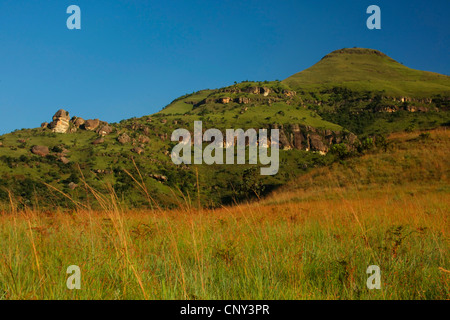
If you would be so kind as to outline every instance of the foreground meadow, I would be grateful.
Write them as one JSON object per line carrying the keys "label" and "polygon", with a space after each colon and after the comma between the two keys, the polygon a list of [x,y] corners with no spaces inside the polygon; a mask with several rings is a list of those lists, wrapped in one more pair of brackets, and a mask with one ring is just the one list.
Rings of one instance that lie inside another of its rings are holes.
{"label": "foreground meadow", "polygon": [[[133,211],[118,206],[113,194],[108,197],[96,195],[102,201],[104,210],[100,212],[81,209],[70,214],[58,211],[42,212],[35,210],[15,211],[13,198],[11,211],[0,215],[0,299],[450,299],[450,186],[449,182],[450,132],[442,130],[419,136],[415,133],[393,135],[386,151],[378,151],[325,168],[315,169],[295,182],[257,202],[216,209],[200,210],[188,202],[178,210],[158,210]],[[381,290],[369,290],[366,286],[368,265],[379,265],[382,284]],[[81,290],[68,290],[66,269],[73,264],[81,268]]]}

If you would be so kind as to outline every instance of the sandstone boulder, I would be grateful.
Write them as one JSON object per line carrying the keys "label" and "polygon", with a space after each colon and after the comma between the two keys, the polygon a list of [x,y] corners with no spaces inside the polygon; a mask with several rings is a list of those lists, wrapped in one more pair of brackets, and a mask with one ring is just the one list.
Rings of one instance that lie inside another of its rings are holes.
{"label": "sandstone boulder", "polygon": [[33,146],[31,150],[32,153],[36,155],[44,157],[48,155],[49,154],[49,150],[48,147],[44,146]]}
{"label": "sandstone boulder", "polygon": [[120,135],[117,139],[119,143],[124,144],[129,143],[131,142],[131,138],[125,133],[124,133]]}
{"label": "sandstone boulder", "polygon": [[52,132],[59,133],[67,133],[67,132],[69,128],[69,120],[70,122],[69,112],[66,111],[62,109],[61,109],[57,111],[53,117],[53,121],[49,124],[49,126],[52,131]]}
{"label": "sandstone boulder", "polygon": [[77,117],[72,117],[71,121],[75,127],[79,128],[83,125],[85,124],[85,120],[83,118]]}
{"label": "sandstone boulder", "polygon": [[218,102],[223,104],[227,104],[231,102],[231,98],[229,97],[222,97],[224,98],[219,98]]}
{"label": "sandstone boulder", "polygon": [[100,123],[99,119],[88,119],[90,120],[86,120],[84,124],[84,128],[89,131],[93,131],[99,127]]}
{"label": "sandstone boulder", "polygon": [[99,135],[104,136],[108,135],[113,132],[113,128],[112,127],[108,125],[103,125],[105,126],[99,127],[101,128],[97,131]]}

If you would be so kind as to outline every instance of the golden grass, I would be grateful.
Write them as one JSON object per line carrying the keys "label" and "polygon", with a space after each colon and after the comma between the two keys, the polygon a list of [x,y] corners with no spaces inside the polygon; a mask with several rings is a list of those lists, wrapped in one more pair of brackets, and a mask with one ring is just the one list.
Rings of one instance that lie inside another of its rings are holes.
{"label": "golden grass", "polygon": [[[0,298],[7,299],[450,299],[449,249],[450,203],[449,173],[450,131],[433,131],[430,139],[417,139],[417,134],[397,134],[391,137],[392,144],[387,152],[376,152],[326,168],[315,169],[287,187],[257,202],[209,210],[198,210],[189,206],[175,210],[129,210],[118,206],[113,192],[108,196],[93,193],[103,205],[104,211],[96,212],[82,208],[73,213],[25,211],[0,214]],[[66,268],[71,265],[79,265],[82,273],[82,290],[67,290],[66,285]],[[368,290],[366,268],[372,264],[380,266],[382,274],[382,290]],[[151,197],[151,192],[136,178],[136,183]]]}

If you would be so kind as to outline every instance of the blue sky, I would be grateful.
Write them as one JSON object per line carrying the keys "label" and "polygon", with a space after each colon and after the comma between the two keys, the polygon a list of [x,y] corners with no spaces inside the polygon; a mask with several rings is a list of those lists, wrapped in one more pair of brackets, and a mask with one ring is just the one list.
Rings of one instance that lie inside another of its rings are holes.
{"label": "blue sky", "polygon": [[[378,0],[316,1],[264,1],[191,0],[183,1],[121,0],[48,0],[42,1],[0,0],[0,134],[23,128],[38,127],[42,121],[50,121],[53,114],[61,107],[82,118],[99,118],[109,122],[156,113],[180,95],[207,88],[216,88],[244,80],[281,80],[312,65],[333,50],[354,46],[378,49],[405,65],[417,69],[450,74],[449,53],[450,30],[448,20],[450,1],[382,1]],[[373,4],[380,6],[382,14],[382,30],[370,30],[366,29],[367,7]],[[67,7],[73,4],[81,8],[82,30],[67,30]]]}

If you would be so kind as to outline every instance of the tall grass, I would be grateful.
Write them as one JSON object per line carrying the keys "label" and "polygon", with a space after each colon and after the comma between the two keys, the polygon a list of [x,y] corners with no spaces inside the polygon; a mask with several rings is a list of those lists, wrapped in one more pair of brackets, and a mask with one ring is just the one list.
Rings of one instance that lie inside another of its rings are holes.
{"label": "tall grass", "polygon": [[[428,141],[416,140],[417,134],[393,137],[394,143],[388,153],[376,153],[338,165],[334,168],[315,170],[288,188],[258,202],[202,211],[191,204],[189,198],[175,211],[162,210],[155,203],[153,210],[130,210],[119,206],[113,190],[106,196],[86,187],[104,208],[97,212],[81,205],[71,214],[59,211],[43,212],[36,210],[14,211],[15,200],[11,198],[11,210],[0,215],[0,299],[450,299],[449,249],[450,203],[448,177],[448,132],[436,131]],[[368,265],[379,265],[382,273],[382,290],[369,290],[366,286]],[[66,268],[77,264],[81,269],[81,290],[68,290]],[[138,173],[129,173],[151,202],[151,193],[141,181]],[[419,159],[405,166],[401,159],[406,154],[416,154]],[[393,173],[390,166],[381,166],[383,161],[397,168]],[[373,165],[377,168],[379,175],[368,169]],[[435,151],[433,155],[425,156],[430,148]]]}

